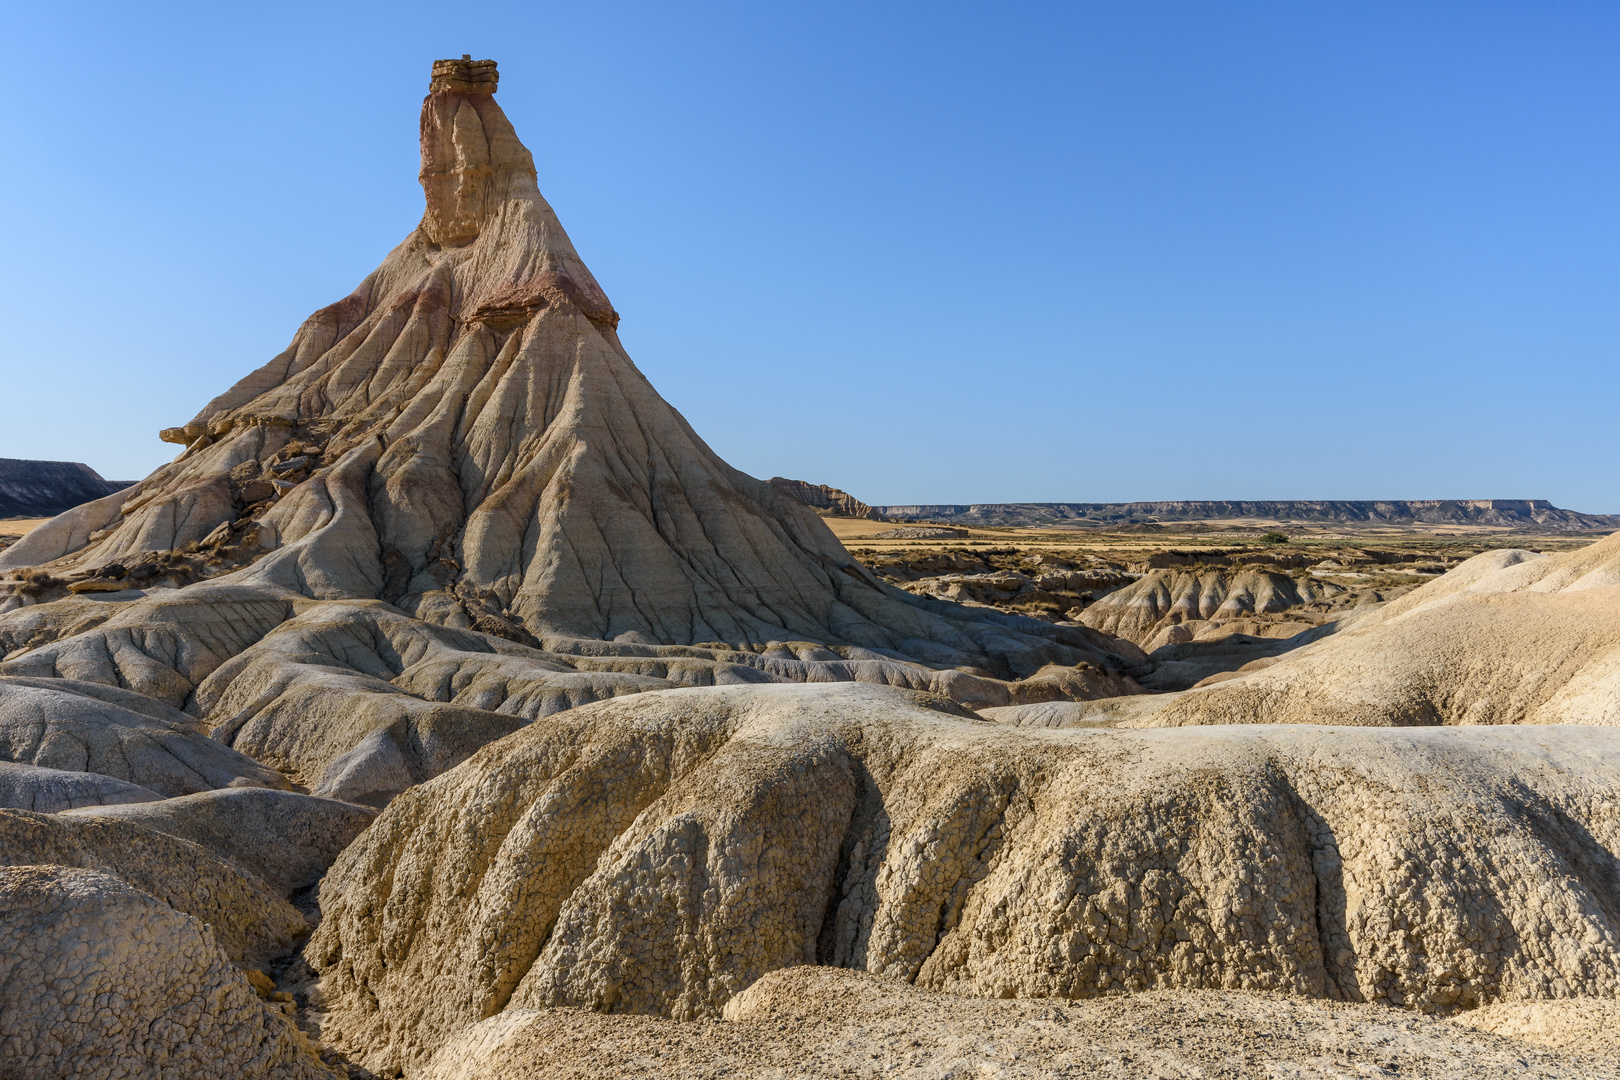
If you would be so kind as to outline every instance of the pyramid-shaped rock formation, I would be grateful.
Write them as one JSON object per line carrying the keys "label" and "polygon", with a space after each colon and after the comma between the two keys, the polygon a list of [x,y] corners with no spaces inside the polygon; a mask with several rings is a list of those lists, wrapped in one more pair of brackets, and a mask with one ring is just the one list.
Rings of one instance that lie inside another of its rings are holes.
{"label": "pyramid-shaped rock formation", "polygon": [[797,501],[725,464],[648,383],[617,339],[618,315],[537,188],[534,162],[494,98],[497,75],[492,61],[440,61],[421,115],[423,221],[351,295],[309,317],[285,351],[209,403],[193,420],[162,435],[188,447],[177,461],[71,523],[58,523],[7,555],[8,567],[68,556],[69,568],[92,568],[207,541],[230,540],[235,558],[268,557],[262,576],[315,597],[378,597],[430,621],[466,625],[490,615],[542,639],[557,636],[655,644],[744,643],[794,639],[875,646],[929,661],[983,665],[988,657],[1010,661],[1050,630],[918,603],[880,587]]}
{"label": "pyramid-shaped rock formation", "polygon": [[[210,733],[324,793],[376,802],[446,767],[512,727],[450,706],[530,718],[616,694],[719,682],[864,681],[932,691],[978,706],[1130,693],[1139,650],[1104,634],[908,595],[883,583],[854,561],[810,507],[724,463],[637,370],[615,332],[620,318],[538,189],[534,162],[496,101],[493,61],[438,61],[421,115],[423,220],[351,295],[309,317],[286,350],[162,436],[186,449],[139,484],[59,516],[0,554],[0,676],[64,678],[131,689],[202,718]],[[368,739],[364,769],[345,756]]]}

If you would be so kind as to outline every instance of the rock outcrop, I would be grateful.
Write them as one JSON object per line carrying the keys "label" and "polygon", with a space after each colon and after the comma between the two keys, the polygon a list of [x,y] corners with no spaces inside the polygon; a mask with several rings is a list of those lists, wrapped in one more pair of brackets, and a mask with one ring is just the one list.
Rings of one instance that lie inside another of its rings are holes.
{"label": "rock outcrop", "polygon": [[787,493],[806,505],[813,508],[826,510],[841,516],[877,520],[884,520],[873,508],[841,490],[833,487],[780,477],[772,477],[769,482],[778,489]]}
{"label": "rock outcrop", "polygon": [[1180,694],[1143,722],[1158,724],[1311,723],[1374,725],[1485,724],[1620,724],[1620,539],[1619,535],[1556,557],[1512,550],[1485,553],[1406,596],[1342,623],[1336,633],[1220,683]]}
{"label": "rock outcrop", "polygon": [[287,781],[277,772],[205,736],[193,719],[158,702],[118,688],[71,680],[0,677],[0,760],[70,772],[95,772],[169,797],[233,786],[287,788]]}
{"label": "rock outcrop", "polygon": [[310,930],[303,916],[257,878],[187,841],[126,821],[0,810],[0,865],[51,865],[82,868],[110,874],[176,909],[208,923],[219,946],[235,962],[258,967],[288,956]]}
{"label": "rock outcrop", "polygon": [[684,1017],[712,1016],[769,970],[807,963],[856,968],[966,995],[1083,997],[1160,988],[1246,988],[1442,1011],[1503,1000],[1620,993],[1620,911],[1612,901],[1620,818],[1610,798],[1620,780],[1620,730],[1500,728],[1403,732],[1290,726],[1170,732],[1016,730],[965,717],[892,689],[845,686],[710,687],[645,694],[566,711],[486,748],[457,769],[400,796],[337,862],[321,888],[325,919],[306,952],[330,1010],[323,1033],[375,1072],[419,1068],[462,1027],[504,1010],[573,1006]]}
{"label": "rock outcrop", "polygon": [[98,773],[60,770],[0,761],[0,808],[27,810],[48,813],[75,808],[159,801],[162,796],[148,789]]}
{"label": "rock outcrop", "polygon": [[158,801],[95,806],[69,812],[71,818],[96,818],[127,822],[193,843],[226,862],[247,872],[279,896],[287,897],[318,882],[334,860],[370,823],[376,812],[363,806],[291,792],[262,789],[235,789],[209,792]]}
{"label": "rock outcrop", "polygon": [[[1193,570],[1151,570],[1131,584],[1106,595],[1074,616],[1083,624],[1132,641],[1151,651],[1163,644],[1195,640],[1198,631],[1258,615],[1293,615],[1277,629],[1276,636],[1287,637],[1308,630],[1330,615],[1334,617],[1349,613],[1340,608],[1340,601],[1355,599],[1346,588],[1299,572],[1291,575],[1263,568],[1211,569]],[[1177,637],[1164,633],[1174,626],[1183,628]]]}

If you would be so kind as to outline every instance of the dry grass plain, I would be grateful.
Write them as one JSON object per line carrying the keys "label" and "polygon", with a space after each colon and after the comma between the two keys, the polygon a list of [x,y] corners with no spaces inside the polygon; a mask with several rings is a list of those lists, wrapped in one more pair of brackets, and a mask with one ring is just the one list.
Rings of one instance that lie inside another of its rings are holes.
{"label": "dry grass plain", "polygon": [[1274,531],[1288,536],[1287,551],[1327,554],[1336,549],[1377,547],[1443,556],[1470,555],[1498,548],[1525,548],[1545,552],[1561,552],[1583,547],[1600,538],[1600,534],[1560,534],[1516,532],[1473,526],[1395,528],[1386,526],[1358,529],[1269,521],[1223,521],[1111,531],[1038,527],[950,527],[966,533],[965,537],[924,539],[879,538],[878,534],[901,529],[928,528],[927,523],[895,523],[825,515],[824,520],[838,538],[854,554],[892,555],[915,552],[1014,548],[1031,553],[1090,555],[1124,562],[1165,550],[1262,548],[1261,536]]}

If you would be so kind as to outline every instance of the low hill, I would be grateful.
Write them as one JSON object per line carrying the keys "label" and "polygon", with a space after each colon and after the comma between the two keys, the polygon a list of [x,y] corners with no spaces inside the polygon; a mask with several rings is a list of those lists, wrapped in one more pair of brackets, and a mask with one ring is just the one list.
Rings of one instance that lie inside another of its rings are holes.
{"label": "low hill", "polygon": [[107,481],[87,465],[81,463],[0,458],[0,518],[51,516],[85,503],[101,498],[129,486],[131,482]]}

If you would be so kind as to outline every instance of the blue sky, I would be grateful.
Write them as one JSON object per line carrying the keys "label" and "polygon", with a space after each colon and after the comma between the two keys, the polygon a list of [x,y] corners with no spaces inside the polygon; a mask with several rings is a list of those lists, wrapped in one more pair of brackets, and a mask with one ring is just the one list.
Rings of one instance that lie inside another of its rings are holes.
{"label": "blue sky", "polygon": [[9,5],[4,14],[14,87],[0,130],[10,153],[0,175],[3,232],[0,456],[84,460],[112,479],[138,478],[173,455],[155,431],[187,420],[207,399],[281,349],[305,314],[348,293],[420,219],[415,126],[431,60],[467,53],[501,62],[503,106],[535,156],[543,189],[624,319],[620,333],[638,364],[716,450],[744,471],[833,483],[872,503],[1201,498],[1540,497],[1584,511],[1620,512],[1614,420],[1620,389],[1620,7],[1612,3],[1133,2],[1103,3]]}

